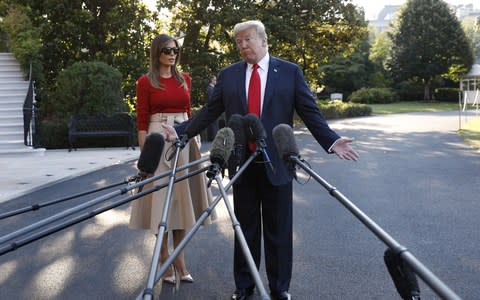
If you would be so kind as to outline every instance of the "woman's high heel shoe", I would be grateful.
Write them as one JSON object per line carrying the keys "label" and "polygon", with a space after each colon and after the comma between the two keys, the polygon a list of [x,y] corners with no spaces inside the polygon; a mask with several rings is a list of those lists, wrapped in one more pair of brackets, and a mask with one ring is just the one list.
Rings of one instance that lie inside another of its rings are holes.
{"label": "woman's high heel shoe", "polygon": [[188,274],[181,276],[180,279],[182,282],[193,283],[194,281],[192,276],[190,276],[192,275],[188,273]]}
{"label": "woman's high heel shoe", "polygon": [[172,265],[172,268],[173,274],[169,276],[166,276],[162,278],[163,282],[164,282],[174,285],[177,283],[176,276],[177,278],[176,274],[176,270]]}

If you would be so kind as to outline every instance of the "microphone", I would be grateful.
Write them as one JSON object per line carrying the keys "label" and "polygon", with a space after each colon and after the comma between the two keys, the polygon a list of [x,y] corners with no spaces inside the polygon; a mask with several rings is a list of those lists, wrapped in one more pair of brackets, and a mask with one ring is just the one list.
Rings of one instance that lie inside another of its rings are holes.
{"label": "microphone", "polygon": [[160,159],[165,143],[164,139],[162,135],[158,133],[151,133],[146,136],[145,141],[137,163],[137,167],[140,172],[139,175],[145,178],[149,174],[154,174],[159,164]]}
{"label": "microphone", "polygon": [[272,135],[277,149],[279,153],[281,158],[287,161],[291,161],[291,156],[299,156],[299,151],[294,137],[293,130],[289,125],[285,124],[276,125],[272,131]]}
{"label": "microphone", "polygon": [[245,130],[248,141],[251,141],[256,143],[258,148],[265,148],[266,146],[266,133],[264,128],[263,125],[259,119],[257,115],[250,113],[244,116]]}
{"label": "microphone", "polygon": [[[245,157],[246,149],[246,141],[245,126],[244,121],[242,116],[238,114],[233,114],[230,118],[227,124],[227,127],[231,128],[234,134],[235,139],[233,147],[233,151],[230,157],[228,162],[229,170],[236,170],[237,167],[242,164]],[[230,178],[236,174],[228,174],[232,176]]]}
{"label": "microphone", "polygon": [[417,279],[415,274],[412,270],[402,259],[398,254],[395,254],[389,247],[384,253],[384,261],[390,275],[398,292],[403,299],[414,300],[420,300],[420,291]]}
{"label": "microphone", "polygon": [[277,124],[272,131],[272,135],[278,152],[280,156],[287,164],[287,168],[292,172],[295,179],[297,179],[297,175],[295,171],[295,161],[291,158],[294,157],[300,159],[299,151],[294,137],[293,129],[289,125],[285,124]]}
{"label": "microphone", "polygon": [[212,146],[210,152],[210,160],[212,164],[210,168],[207,172],[207,175],[210,179],[208,185],[209,185],[215,176],[219,173],[221,169],[225,167],[228,161],[230,156],[233,149],[234,139],[234,134],[231,128],[225,127],[218,131],[212,143]]}
{"label": "microphone", "polygon": [[274,171],[273,165],[272,165],[268,155],[265,149],[266,147],[266,133],[262,123],[259,119],[257,115],[250,113],[244,116],[245,127],[247,129],[245,130],[248,141],[255,142],[258,150],[262,152],[265,162],[269,164],[270,168]]}

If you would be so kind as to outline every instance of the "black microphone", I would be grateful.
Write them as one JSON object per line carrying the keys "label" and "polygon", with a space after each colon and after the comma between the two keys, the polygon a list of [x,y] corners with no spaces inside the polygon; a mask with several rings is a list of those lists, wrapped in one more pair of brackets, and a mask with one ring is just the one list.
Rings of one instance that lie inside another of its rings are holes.
{"label": "black microphone", "polygon": [[[235,139],[233,147],[233,150],[228,162],[229,171],[235,171],[238,166],[242,164],[245,157],[246,150],[246,146],[247,140],[246,142],[245,126],[244,121],[242,116],[238,114],[233,114],[230,118],[227,124],[227,127],[231,128],[234,134]],[[235,174],[229,174],[231,179]]]}
{"label": "black microphone", "polygon": [[272,131],[272,135],[278,152],[280,156],[287,164],[287,168],[292,172],[295,179],[297,179],[297,175],[295,171],[296,167],[295,161],[291,158],[295,157],[300,159],[299,151],[294,136],[293,129],[289,125],[285,124],[277,124]]}
{"label": "black microphone", "polygon": [[299,156],[299,152],[294,136],[293,129],[289,125],[285,124],[276,125],[272,131],[272,134],[276,147],[281,158],[287,161],[291,161],[291,156]]}
{"label": "black microphone", "polygon": [[420,300],[420,290],[416,276],[412,269],[406,264],[398,254],[395,254],[389,247],[384,253],[384,261],[390,274],[396,288],[402,299],[415,300]]}
{"label": "black microphone", "polygon": [[257,115],[250,113],[244,116],[245,130],[248,141],[255,142],[258,150],[262,152],[265,162],[269,164],[270,168],[274,171],[273,165],[272,165],[267,152],[265,149],[267,145],[266,144],[266,132],[262,124]]}
{"label": "black microphone", "polygon": [[207,172],[207,175],[210,179],[208,184],[209,186],[213,179],[226,165],[233,149],[234,139],[234,134],[231,128],[225,127],[218,131],[212,143],[212,146],[210,152],[210,160],[212,164],[210,168]]}
{"label": "black microphone", "polygon": [[244,116],[245,130],[246,136],[248,141],[254,142],[256,143],[258,148],[265,148],[266,146],[266,133],[264,128],[263,125],[259,119],[257,115],[250,113]]}
{"label": "black microphone", "polygon": [[147,135],[141,152],[137,163],[137,167],[140,172],[139,175],[145,177],[149,174],[154,174],[159,164],[160,159],[165,143],[164,139],[162,135],[158,133],[151,133]]}

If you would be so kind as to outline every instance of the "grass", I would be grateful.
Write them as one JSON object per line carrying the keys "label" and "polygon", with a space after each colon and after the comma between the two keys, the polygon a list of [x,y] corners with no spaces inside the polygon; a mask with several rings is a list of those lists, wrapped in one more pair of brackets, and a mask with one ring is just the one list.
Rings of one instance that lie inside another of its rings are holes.
{"label": "grass", "polygon": [[[430,102],[396,102],[398,103],[386,104],[368,104],[372,109],[372,114],[391,114],[411,112],[434,112],[450,110],[458,110],[459,106],[458,103]],[[462,136],[466,143],[474,148],[478,151],[480,151],[480,117],[472,120],[465,124],[462,129],[457,132]]]}
{"label": "grass", "polygon": [[458,131],[460,135],[464,138],[465,142],[480,152],[480,117],[478,117],[466,123],[461,130]]}
{"label": "grass", "polygon": [[368,104],[372,109],[372,114],[391,114],[413,112],[435,112],[449,110],[459,110],[459,103],[435,102],[395,102],[397,103],[385,104]]}

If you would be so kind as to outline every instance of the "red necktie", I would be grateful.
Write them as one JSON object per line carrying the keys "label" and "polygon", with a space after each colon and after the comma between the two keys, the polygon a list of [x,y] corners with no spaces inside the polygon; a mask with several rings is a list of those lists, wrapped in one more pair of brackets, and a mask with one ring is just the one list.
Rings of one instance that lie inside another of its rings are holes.
{"label": "red necktie", "polygon": [[[261,82],[259,74],[257,70],[259,68],[258,64],[254,64],[253,67],[249,83],[248,94],[248,112],[255,114],[260,117],[261,90]],[[249,149],[253,152],[256,150],[256,146],[254,142],[249,142],[248,145]]]}

